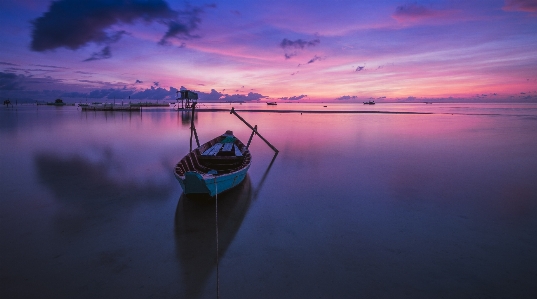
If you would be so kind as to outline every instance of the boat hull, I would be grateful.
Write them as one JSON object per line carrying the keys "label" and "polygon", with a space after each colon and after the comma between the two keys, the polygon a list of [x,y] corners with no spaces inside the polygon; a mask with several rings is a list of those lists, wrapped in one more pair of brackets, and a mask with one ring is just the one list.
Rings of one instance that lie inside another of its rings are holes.
{"label": "boat hull", "polygon": [[243,181],[251,164],[251,154],[245,145],[233,135],[231,131],[227,131],[226,133],[207,142],[189,153],[176,164],[174,174],[186,196],[196,195],[213,197],[217,194],[224,192],[237,186]]}
{"label": "boat hull", "polygon": [[212,197],[235,187],[241,183],[246,176],[249,166],[248,166],[238,171],[233,173],[216,176],[212,175],[207,175],[192,171],[185,173],[185,176],[180,176],[176,174],[176,177],[180,184],[185,195],[207,195]]}

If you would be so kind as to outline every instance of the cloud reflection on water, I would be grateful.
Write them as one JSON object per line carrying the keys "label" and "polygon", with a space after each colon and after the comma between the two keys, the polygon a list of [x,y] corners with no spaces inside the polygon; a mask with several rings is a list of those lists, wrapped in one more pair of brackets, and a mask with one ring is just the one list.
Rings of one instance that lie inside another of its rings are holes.
{"label": "cloud reflection on water", "polygon": [[112,152],[108,149],[104,151],[106,157],[100,161],[95,161],[78,154],[67,156],[46,152],[37,153],[34,158],[38,177],[41,183],[49,189],[57,201],[63,204],[56,217],[56,224],[61,233],[78,234],[93,223],[118,221],[118,215],[125,215],[117,211],[132,208],[140,202],[165,200],[175,187],[172,179],[165,181],[159,181],[151,180],[151,172],[142,177],[142,182],[138,179],[134,179],[135,174],[129,173],[129,169],[122,167],[113,161]]}

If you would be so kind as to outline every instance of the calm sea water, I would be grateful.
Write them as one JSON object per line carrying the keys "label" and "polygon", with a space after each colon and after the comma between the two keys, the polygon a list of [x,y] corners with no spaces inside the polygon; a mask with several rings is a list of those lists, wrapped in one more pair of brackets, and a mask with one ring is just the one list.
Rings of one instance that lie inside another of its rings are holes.
{"label": "calm sea water", "polygon": [[[73,107],[18,106],[0,109],[0,298],[217,298],[217,285],[220,298],[535,298],[537,294],[537,104],[382,104],[374,105],[324,104],[235,105],[235,109],[272,110],[420,112],[431,114],[366,113],[288,113],[238,112],[281,151],[274,161],[272,150],[256,137],[251,144],[253,162],[246,181],[237,189],[218,197],[219,263],[216,269],[215,202],[186,200],[172,173],[173,165],[189,151],[190,115],[166,109],[148,109],[140,113],[82,112]],[[202,143],[229,129],[245,142],[250,134],[247,127],[227,112],[199,112],[194,120]],[[202,104],[201,108],[231,108],[229,104]]]}

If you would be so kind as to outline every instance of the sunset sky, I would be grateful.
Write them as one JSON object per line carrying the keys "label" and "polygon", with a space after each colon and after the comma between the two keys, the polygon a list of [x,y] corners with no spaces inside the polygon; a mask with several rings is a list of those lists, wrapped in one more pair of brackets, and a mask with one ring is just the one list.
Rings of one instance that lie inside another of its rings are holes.
{"label": "sunset sky", "polygon": [[0,99],[7,99],[51,101],[58,97],[71,102],[88,98],[92,100],[131,99],[169,100],[175,98],[176,89],[186,88],[200,93],[200,101],[360,101],[372,98],[379,101],[420,101],[424,99],[462,101],[537,102],[537,0],[491,0],[369,1],[347,0],[318,1],[292,0],[223,1],[127,0],[61,0],[57,1],[19,0],[1,0],[0,5]]}

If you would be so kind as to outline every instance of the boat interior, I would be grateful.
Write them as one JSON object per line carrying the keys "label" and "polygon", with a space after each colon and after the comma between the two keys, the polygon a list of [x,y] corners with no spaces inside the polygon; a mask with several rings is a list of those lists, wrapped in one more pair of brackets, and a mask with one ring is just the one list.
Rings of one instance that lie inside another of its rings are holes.
{"label": "boat interior", "polygon": [[231,173],[239,170],[249,164],[251,160],[251,154],[244,144],[234,136],[223,135],[217,137],[202,145],[186,155],[182,160],[178,162],[175,168],[176,174],[183,177],[187,171],[194,171],[203,174],[222,174]]}

